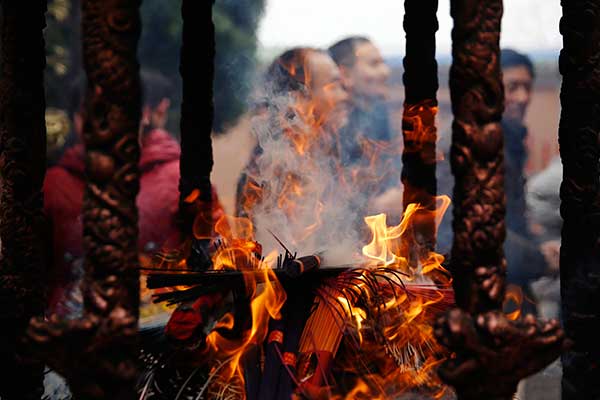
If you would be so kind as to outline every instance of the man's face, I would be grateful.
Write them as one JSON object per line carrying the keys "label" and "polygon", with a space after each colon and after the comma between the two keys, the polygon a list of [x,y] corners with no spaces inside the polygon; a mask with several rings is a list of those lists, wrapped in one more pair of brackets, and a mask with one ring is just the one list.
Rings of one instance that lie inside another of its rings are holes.
{"label": "man's face", "polygon": [[349,110],[348,107],[348,94],[344,88],[338,67],[334,62],[327,54],[318,52],[312,52],[307,55],[306,61],[310,79],[309,86],[311,93],[311,101],[315,108],[315,112],[324,122],[327,125],[334,129],[338,129],[347,123]]}
{"label": "man's face", "polygon": [[343,67],[342,70],[346,86],[354,96],[360,96],[369,99],[383,100],[387,95],[388,91],[387,81],[390,74],[390,69],[385,63],[379,50],[370,42],[356,44],[354,51],[355,61],[353,67]]}
{"label": "man's face", "polygon": [[530,101],[532,88],[533,79],[527,67],[523,66],[516,66],[503,69],[503,80],[505,95],[505,106],[504,117],[523,124],[526,111]]}

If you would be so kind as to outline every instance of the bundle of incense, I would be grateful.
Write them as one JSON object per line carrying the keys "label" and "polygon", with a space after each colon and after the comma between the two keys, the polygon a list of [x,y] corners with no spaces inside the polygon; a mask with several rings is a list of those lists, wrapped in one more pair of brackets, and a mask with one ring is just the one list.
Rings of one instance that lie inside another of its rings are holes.
{"label": "bundle of incense", "polygon": [[261,354],[260,347],[256,344],[252,344],[245,352],[241,360],[244,373],[244,381],[246,396],[246,400],[258,400],[262,398],[259,394],[260,387],[262,378],[261,373]]}
{"label": "bundle of incense", "polygon": [[264,365],[258,398],[262,400],[274,400],[278,389],[278,381],[281,369],[283,369],[283,365],[280,356],[283,352],[283,345],[285,336],[284,332],[285,328],[285,316],[287,313],[287,301],[281,311],[281,319],[277,320],[271,319],[269,323],[269,331],[265,346],[265,360]]}
{"label": "bundle of incense", "polygon": [[316,310],[309,318],[304,328],[300,342],[300,346],[299,350],[301,362],[299,366],[299,376],[306,380],[307,384],[320,387],[325,385],[330,372],[333,360],[338,350],[343,337],[344,329],[344,310],[341,309],[337,302],[327,303],[327,296],[323,296],[319,298]]}
{"label": "bundle of incense", "polygon": [[[176,286],[190,286],[195,285],[214,286],[235,286],[242,282],[244,275],[253,275],[258,284],[263,281],[265,275],[262,270],[211,270],[200,272],[193,272],[189,270],[170,271],[166,272],[163,270],[151,270],[148,274],[147,283],[148,289],[155,289]],[[301,270],[304,273],[315,270],[319,277],[331,277],[351,269],[354,266],[319,267],[319,260],[317,256],[302,257],[289,264],[284,268],[274,269],[272,270],[279,280],[284,280],[288,278],[296,278]]]}
{"label": "bundle of incense", "polygon": [[245,277],[252,274],[252,279],[258,283],[264,282],[265,276],[276,276],[277,280],[283,282],[293,280],[302,275],[309,273],[317,281],[338,275],[354,267],[349,265],[330,267],[321,267],[319,256],[309,256],[297,258],[287,257],[279,264],[279,268],[273,269],[273,274],[265,274],[263,270],[210,270],[199,272],[188,270],[174,270],[166,271],[159,269],[144,269],[148,274],[146,285],[151,290],[167,288],[176,289],[153,294],[154,303],[164,302],[175,304],[194,300],[203,295],[240,289],[245,286]]}
{"label": "bundle of incense", "polygon": [[301,280],[287,290],[288,300],[289,304],[286,317],[285,334],[282,357],[283,367],[280,371],[279,378],[279,385],[276,398],[278,400],[289,400],[297,387],[296,370],[299,344],[303,329],[313,307],[314,303],[314,294],[312,290],[308,290],[307,283]]}

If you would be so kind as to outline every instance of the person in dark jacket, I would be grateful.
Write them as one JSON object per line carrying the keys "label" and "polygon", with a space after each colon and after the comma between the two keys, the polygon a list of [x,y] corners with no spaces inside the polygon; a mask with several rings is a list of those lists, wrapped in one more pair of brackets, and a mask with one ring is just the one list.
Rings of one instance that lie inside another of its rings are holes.
{"label": "person in dark jacket", "polygon": [[[527,158],[527,150],[525,144],[528,129],[525,125],[525,117],[531,98],[533,81],[535,77],[535,71],[531,60],[525,55],[510,49],[502,49],[501,54],[501,63],[505,96],[505,111],[501,122],[504,138],[505,189],[506,197],[506,222],[507,233],[504,249],[507,262],[507,281],[526,288],[528,284],[545,273],[547,265],[529,228],[528,213],[525,195],[526,182],[524,168]],[[450,208],[440,227],[438,235],[438,251],[445,254],[450,253],[452,243],[451,210]],[[454,179],[450,172],[449,157],[445,157],[445,161],[438,164],[438,193],[452,195]],[[440,142],[446,151],[449,147],[449,141],[447,137]]]}
{"label": "person in dark jacket", "polygon": [[343,160],[350,164],[360,161],[363,154],[360,144],[361,140],[389,141],[394,137],[390,127],[389,116],[384,102],[388,94],[388,86],[387,81],[390,74],[390,68],[386,65],[378,48],[368,39],[364,37],[349,37],[334,44],[328,49],[329,53],[338,66],[345,87],[349,94],[351,107],[349,119],[342,136],[343,152]]}
{"label": "person in dark jacket", "polygon": [[388,82],[390,71],[379,50],[369,38],[358,36],[352,36],[339,41],[331,46],[328,51],[338,66],[345,86],[350,96],[350,110],[348,122],[340,133],[340,154],[342,165],[349,176],[357,191],[365,195],[365,199],[368,204],[364,204],[365,214],[384,212],[399,218],[402,208],[402,193],[400,179],[402,165],[400,136],[392,130],[386,101],[389,90]]}
{"label": "person in dark jacket", "polygon": [[[137,197],[137,203],[139,215],[139,231],[138,246],[141,253],[152,254],[166,247],[173,249],[179,245],[180,240],[177,222],[180,145],[165,129],[170,103],[169,99],[170,85],[167,79],[159,74],[142,71],[142,76],[144,95],[144,102],[141,125],[140,191]],[[52,227],[53,241],[53,256],[50,274],[48,312],[62,315],[70,315],[79,305],[80,299],[74,298],[81,277],[83,252],[82,239],[82,219],[81,214],[85,184],[85,153],[83,144],[78,142],[64,152],[57,165],[48,169],[44,183],[44,208]],[[214,190],[213,193],[213,217],[215,221],[224,213]],[[80,113],[76,109],[73,113],[76,134],[80,137],[82,122]],[[81,103],[82,89],[79,93],[79,100],[73,102],[79,107]],[[83,86],[72,90],[80,90]],[[76,92],[73,97],[78,97]]]}

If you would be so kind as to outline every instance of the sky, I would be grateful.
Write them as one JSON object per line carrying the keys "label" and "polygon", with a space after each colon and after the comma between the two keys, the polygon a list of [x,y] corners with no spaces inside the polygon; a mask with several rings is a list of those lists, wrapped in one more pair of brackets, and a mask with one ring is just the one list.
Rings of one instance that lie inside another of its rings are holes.
{"label": "sky", "polygon": [[[402,24],[404,9],[404,0],[268,0],[266,11],[259,29],[259,42],[264,49],[287,47],[301,45],[325,47],[348,35],[362,35],[370,37],[380,48],[385,57],[403,55],[405,42]],[[504,0],[504,13],[502,25],[501,46],[515,48],[522,51],[555,52],[562,47],[562,38],[559,33],[559,20],[562,13],[559,0]],[[437,47],[438,55],[449,55],[451,50],[451,36],[452,20],[449,12],[450,0],[439,0],[438,17],[440,28],[437,34]]]}

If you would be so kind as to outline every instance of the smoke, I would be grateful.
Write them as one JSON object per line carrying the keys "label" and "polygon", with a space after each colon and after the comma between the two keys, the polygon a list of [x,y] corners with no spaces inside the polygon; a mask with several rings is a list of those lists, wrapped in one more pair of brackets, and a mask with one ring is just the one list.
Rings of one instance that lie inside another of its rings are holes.
{"label": "smoke", "polygon": [[213,20],[215,25],[216,47],[214,87],[214,114],[213,130],[220,133],[232,126],[245,111],[255,74],[257,45],[257,29],[264,10],[265,0],[217,0],[213,8]]}
{"label": "smoke", "polygon": [[253,131],[263,152],[255,158],[253,164],[247,171],[249,177],[262,186],[262,201],[253,208],[252,215],[256,228],[256,236],[266,255],[274,250],[283,251],[271,233],[275,235],[293,252],[297,251],[299,255],[317,254],[321,256],[323,263],[330,266],[355,262],[361,258],[360,251],[365,242],[360,240],[360,228],[367,228],[362,219],[365,214],[367,195],[353,190],[341,168],[336,154],[338,135],[318,125],[292,95],[278,96],[270,94],[267,100],[269,105],[267,113],[254,118]]}

